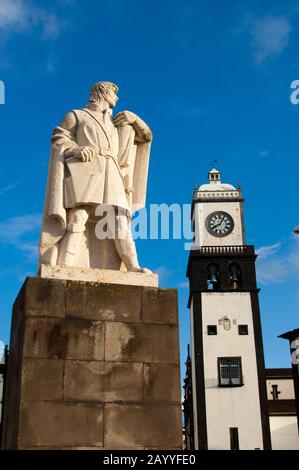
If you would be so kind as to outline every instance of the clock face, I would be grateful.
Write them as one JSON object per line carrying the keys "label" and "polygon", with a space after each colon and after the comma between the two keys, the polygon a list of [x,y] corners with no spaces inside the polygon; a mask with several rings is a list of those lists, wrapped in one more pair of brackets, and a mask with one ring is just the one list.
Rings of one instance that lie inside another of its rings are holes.
{"label": "clock face", "polygon": [[211,213],[206,220],[206,227],[209,232],[213,235],[219,237],[223,237],[229,235],[232,231],[234,227],[234,222],[232,217],[228,213],[221,211]]}

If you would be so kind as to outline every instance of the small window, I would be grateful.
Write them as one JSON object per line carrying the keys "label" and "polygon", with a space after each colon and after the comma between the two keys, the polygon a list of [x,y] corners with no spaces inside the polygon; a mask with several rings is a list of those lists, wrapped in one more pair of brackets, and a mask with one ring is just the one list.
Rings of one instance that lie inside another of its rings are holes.
{"label": "small window", "polygon": [[230,446],[231,450],[239,450],[239,443],[238,428],[230,428]]}
{"label": "small window", "polygon": [[223,358],[218,358],[218,372],[219,386],[224,386],[228,387],[239,386],[243,385],[242,373],[241,362],[241,357],[225,357]]}
{"label": "small window", "polygon": [[208,335],[217,335],[217,326],[215,325],[208,325],[207,330]]}
{"label": "small window", "polygon": [[239,336],[240,335],[248,335],[248,325],[244,325],[246,324],[242,325],[238,325]]}

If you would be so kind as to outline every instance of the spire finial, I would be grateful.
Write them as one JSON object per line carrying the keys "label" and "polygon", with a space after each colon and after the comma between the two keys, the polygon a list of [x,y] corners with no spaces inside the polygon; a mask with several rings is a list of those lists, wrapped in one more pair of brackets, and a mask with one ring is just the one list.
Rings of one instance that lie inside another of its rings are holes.
{"label": "spire finial", "polygon": [[213,160],[209,162],[208,164],[212,169],[214,165],[215,167],[215,164],[219,162],[219,160],[218,160]]}
{"label": "spire finial", "polygon": [[221,175],[219,171],[217,169],[213,168],[212,168],[209,173],[208,176],[208,180],[210,184],[220,184],[221,182]]}

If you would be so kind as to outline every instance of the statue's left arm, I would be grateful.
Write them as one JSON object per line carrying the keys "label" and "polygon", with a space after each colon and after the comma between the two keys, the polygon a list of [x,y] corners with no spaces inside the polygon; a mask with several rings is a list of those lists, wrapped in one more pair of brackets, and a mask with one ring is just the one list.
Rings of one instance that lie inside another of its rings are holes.
{"label": "statue's left arm", "polygon": [[152,133],[149,127],[140,117],[133,113],[128,111],[123,111],[119,113],[114,117],[114,124],[117,126],[121,126],[129,124],[134,128],[135,134],[135,141],[140,142],[151,142],[153,137],[152,138]]}

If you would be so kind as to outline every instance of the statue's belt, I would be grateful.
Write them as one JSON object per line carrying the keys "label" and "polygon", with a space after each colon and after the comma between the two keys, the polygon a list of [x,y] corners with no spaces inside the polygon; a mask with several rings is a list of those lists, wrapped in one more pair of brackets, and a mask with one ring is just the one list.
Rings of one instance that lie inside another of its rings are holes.
{"label": "statue's belt", "polygon": [[[130,185],[128,181],[128,175],[123,175],[122,171],[117,158],[114,154],[111,149],[107,148],[98,148],[92,147],[96,151],[97,157],[102,157],[108,159],[106,160],[110,159],[114,162],[120,176],[122,180],[125,190],[128,194],[132,192],[133,192],[133,188]],[[66,159],[66,163],[68,163],[68,161],[72,159],[72,157]]]}
{"label": "statue's belt", "polygon": [[121,176],[122,176],[121,170],[117,157],[113,154],[112,150],[108,149],[103,149],[101,148],[97,150],[98,157],[99,156],[103,157],[107,159],[112,159],[116,165],[117,168]]}
{"label": "statue's belt", "polygon": [[98,150],[98,155],[107,159],[112,159],[114,162],[116,166],[124,185],[124,187],[127,193],[129,193],[133,192],[133,189],[132,188],[128,186],[126,179],[122,173],[117,157],[112,153],[111,149],[102,149],[102,148]]}
{"label": "statue's belt", "polygon": [[118,165],[117,157],[114,154],[111,149],[102,149],[102,148],[97,151],[98,155],[102,156],[106,158],[111,158],[115,160]]}

